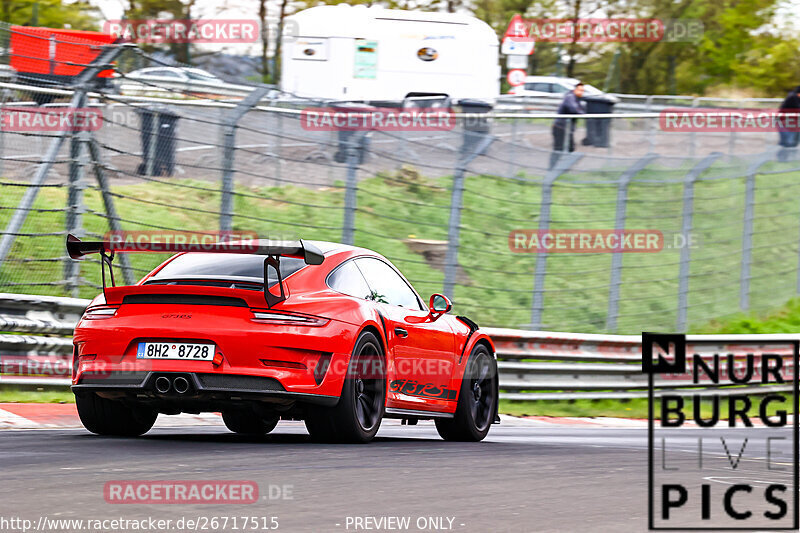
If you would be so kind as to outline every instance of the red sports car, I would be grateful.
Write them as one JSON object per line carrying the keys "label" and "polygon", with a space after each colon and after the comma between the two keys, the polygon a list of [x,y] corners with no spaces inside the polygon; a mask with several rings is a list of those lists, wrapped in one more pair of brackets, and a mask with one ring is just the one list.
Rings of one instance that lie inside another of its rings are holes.
{"label": "red sports car", "polygon": [[71,235],[67,239],[68,252],[74,260],[90,253],[100,253],[105,290],[89,304],[75,330],[72,384],[81,421],[88,430],[101,435],[142,435],[152,427],[158,414],[220,412],[227,427],[236,433],[262,435],[272,430],[280,419],[302,419],[313,438],[326,441],[367,442],[375,436],[383,418],[397,418],[414,425],[418,420],[433,419],[440,435],[447,440],[480,441],[497,418],[498,386],[493,343],[469,318],[448,315],[452,303],[443,295],[433,294],[427,307],[412,286],[387,259],[370,250],[334,243],[311,241],[259,241],[245,253],[221,246],[209,252],[184,252],[172,256],[135,285],[114,287],[105,287],[105,264],[109,270],[115,250],[110,242],[83,242]]}

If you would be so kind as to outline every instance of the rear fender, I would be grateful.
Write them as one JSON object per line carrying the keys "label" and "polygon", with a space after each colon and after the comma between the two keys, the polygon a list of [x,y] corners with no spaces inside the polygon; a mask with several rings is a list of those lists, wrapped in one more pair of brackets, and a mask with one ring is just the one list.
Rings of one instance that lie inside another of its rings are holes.
{"label": "rear fender", "polygon": [[[495,362],[494,375],[495,391],[499,393],[499,374],[497,368],[496,348],[490,337],[477,329],[469,338],[463,350],[463,358],[460,353],[456,361],[456,366],[451,379],[449,388],[455,390],[460,394],[461,386],[466,370],[470,355],[478,344],[484,344],[489,350],[491,356]],[[495,411],[495,422],[499,422],[497,411],[497,405]]]}

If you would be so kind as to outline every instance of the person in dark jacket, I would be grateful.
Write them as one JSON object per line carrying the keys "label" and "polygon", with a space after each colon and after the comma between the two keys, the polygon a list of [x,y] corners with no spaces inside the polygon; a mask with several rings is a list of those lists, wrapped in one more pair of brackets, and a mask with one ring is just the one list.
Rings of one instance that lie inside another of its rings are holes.
{"label": "person in dark jacket", "polygon": [[[573,152],[575,148],[574,135],[577,119],[557,118],[554,122],[552,129],[553,139],[554,144],[550,159],[550,164],[549,168],[553,168],[560,157],[561,153],[568,152]],[[557,113],[571,115],[580,114],[584,114],[585,110],[580,100],[584,93],[584,84],[579,82],[572,91],[567,92],[558,108]]]}
{"label": "person in dark jacket", "polygon": [[[800,113],[800,85],[789,93],[780,106],[779,111],[780,114],[796,114]],[[800,132],[795,128],[785,130],[779,130],[779,142],[780,146],[789,148],[796,147],[800,138]]]}

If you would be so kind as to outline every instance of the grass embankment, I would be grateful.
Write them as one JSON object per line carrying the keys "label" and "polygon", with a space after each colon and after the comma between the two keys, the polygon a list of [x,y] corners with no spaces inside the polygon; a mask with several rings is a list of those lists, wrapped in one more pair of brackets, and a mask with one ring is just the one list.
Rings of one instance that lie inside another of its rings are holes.
{"label": "grass embankment", "polygon": [[[536,181],[469,175],[465,185],[459,263],[464,272],[455,293],[455,313],[466,314],[484,326],[523,327],[530,324],[534,271],[538,254],[511,253],[507,237],[512,229],[536,229],[539,219],[541,187]],[[623,259],[617,333],[637,334],[644,330],[667,331],[675,329],[680,251],[674,244],[674,235],[680,232],[684,168],[648,168],[629,186],[626,228],[659,230],[664,234],[666,247],[659,253],[625,253]],[[424,296],[442,290],[443,274],[403,241],[409,238],[447,240],[451,177],[428,179],[409,169],[366,179],[359,182],[355,243],[379,251],[394,261]],[[694,247],[691,252],[689,324],[702,324],[737,310],[745,184],[743,179],[705,179],[695,183]],[[763,309],[775,304],[776,298],[795,292],[798,250],[796,205],[800,184],[798,173],[757,176],[751,298],[752,309]],[[344,192],[341,181],[329,187],[267,186],[236,187],[234,229],[279,237],[298,236],[309,239],[340,241]],[[112,186],[124,229],[212,231],[219,227],[220,194],[216,183],[161,177],[160,181]],[[612,254],[552,254],[548,256],[543,319],[544,328],[559,331],[603,332],[606,327]],[[553,187],[552,229],[602,229],[614,227],[617,187],[600,181],[616,179],[619,171],[597,171],[589,177],[599,183],[575,183],[576,176],[562,176]],[[64,295],[63,286],[34,284],[60,282],[63,278],[63,239],[62,235],[17,238],[9,262],[0,269],[0,290]],[[53,233],[64,229],[65,188],[43,188],[24,226],[22,234]],[[83,226],[89,233],[104,234],[108,229],[99,192],[88,188]],[[5,185],[0,196],[0,227],[5,227],[24,189]],[[162,254],[131,254],[137,279],[165,258]],[[101,283],[98,263],[83,261],[81,275],[96,286]],[[92,298],[98,289],[84,286],[79,295]],[[669,184],[653,182],[666,179],[677,180]]]}

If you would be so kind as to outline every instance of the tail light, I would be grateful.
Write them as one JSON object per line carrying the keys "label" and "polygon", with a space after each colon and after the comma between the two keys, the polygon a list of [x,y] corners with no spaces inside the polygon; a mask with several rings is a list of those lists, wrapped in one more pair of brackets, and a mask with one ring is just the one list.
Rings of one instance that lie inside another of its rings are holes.
{"label": "tail light", "polygon": [[87,309],[82,318],[85,319],[91,319],[89,320],[99,319],[112,318],[116,313],[119,307],[111,306],[100,306]]}
{"label": "tail light", "polygon": [[309,315],[281,313],[270,311],[252,310],[253,314],[253,321],[259,323],[281,325],[290,325],[303,326],[320,327],[326,325],[330,320],[325,318]]}

